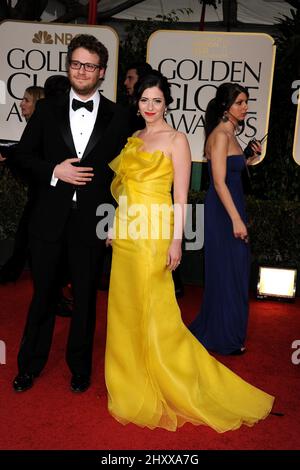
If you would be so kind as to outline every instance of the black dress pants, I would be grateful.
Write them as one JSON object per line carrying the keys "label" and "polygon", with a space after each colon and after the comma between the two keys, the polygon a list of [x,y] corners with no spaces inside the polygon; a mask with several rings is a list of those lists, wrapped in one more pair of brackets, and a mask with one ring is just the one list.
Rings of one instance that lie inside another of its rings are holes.
{"label": "black dress pants", "polygon": [[81,221],[79,213],[76,209],[70,211],[70,216],[66,224],[63,236],[59,241],[53,243],[30,236],[30,248],[32,264],[32,274],[34,286],[34,291],[18,356],[19,373],[29,372],[38,375],[46,364],[50,350],[55,322],[55,313],[52,308],[57,282],[58,272],[60,265],[62,250],[66,250],[71,278],[74,302],[66,350],[66,359],[72,374],[90,375],[92,364],[92,353],[96,316],[96,275],[99,270],[98,263],[102,256],[105,246],[103,241],[87,242],[78,235]]}

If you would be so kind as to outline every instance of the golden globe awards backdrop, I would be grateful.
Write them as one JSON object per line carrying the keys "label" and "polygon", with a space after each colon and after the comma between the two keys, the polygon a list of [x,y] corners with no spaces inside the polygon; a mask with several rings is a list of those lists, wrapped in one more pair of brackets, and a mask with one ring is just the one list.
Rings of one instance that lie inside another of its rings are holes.
{"label": "golden globe awards backdrop", "polygon": [[6,21],[0,24],[0,65],[0,139],[13,140],[19,140],[25,126],[25,121],[21,116],[19,104],[26,88],[33,85],[43,86],[47,77],[56,74],[66,74],[66,55],[67,47],[73,37],[79,34],[91,34],[98,38],[107,48],[109,52],[109,57],[105,80],[101,85],[101,90],[106,97],[112,100],[116,100],[118,59],[118,50],[119,42],[117,34],[113,29],[108,27],[80,25],[37,23],[14,21]]}
{"label": "golden globe awards backdrop", "polygon": [[[234,82],[239,83],[247,87],[250,93],[249,106],[249,112],[245,121],[245,128],[240,137],[240,142],[243,149],[253,137],[260,139],[267,133],[268,126],[275,56],[275,47],[273,38],[267,34],[259,33],[236,33],[177,31],[161,30],[153,33],[148,40],[147,53],[147,60],[155,68],[161,71],[169,80],[172,85],[172,94],[174,101],[169,107],[170,111],[167,118],[168,122],[177,129],[186,133],[189,139],[193,161],[203,161],[203,148],[204,140],[203,121],[206,107],[210,99],[214,97],[216,89],[222,82]],[[261,158],[265,155],[265,146]]]}
{"label": "golden globe awards backdrop", "polygon": [[298,104],[296,121],[294,137],[293,153],[293,157],[297,164],[300,165],[300,92],[299,90],[298,99]]}

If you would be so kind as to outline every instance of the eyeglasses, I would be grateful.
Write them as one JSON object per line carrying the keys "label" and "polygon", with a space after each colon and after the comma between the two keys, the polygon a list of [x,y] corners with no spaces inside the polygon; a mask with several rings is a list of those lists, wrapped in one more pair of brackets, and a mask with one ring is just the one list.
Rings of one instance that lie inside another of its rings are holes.
{"label": "eyeglasses", "polygon": [[88,72],[93,72],[98,68],[102,68],[101,65],[98,65],[90,63],[83,63],[79,61],[75,60],[71,60],[70,63],[70,67],[75,70],[80,70],[83,65],[84,70]]}

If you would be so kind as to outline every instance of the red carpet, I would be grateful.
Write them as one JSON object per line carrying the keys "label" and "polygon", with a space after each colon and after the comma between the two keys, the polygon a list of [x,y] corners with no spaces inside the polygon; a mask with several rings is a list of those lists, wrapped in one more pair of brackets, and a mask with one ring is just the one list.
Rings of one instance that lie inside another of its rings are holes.
{"label": "red carpet", "polygon": [[[293,341],[300,338],[300,298],[293,304],[251,301],[249,330],[246,355],[238,357],[220,357],[222,362],[253,384],[276,396],[275,411],[283,411],[284,417],[270,416],[264,421],[251,428],[243,427],[236,431],[219,434],[204,426],[185,425],[175,433],[159,430],[150,431],[130,425],[124,427],[107,414],[106,393],[103,372],[105,337],[105,320],[107,296],[106,292],[99,292],[97,330],[95,339],[93,381],[90,389],[82,395],[72,394],[69,390],[70,374],[64,360],[64,354],[69,318],[58,318],[50,358],[46,368],[31,390],[17,395],[12,389],[11,383],[16,371],[16,357],[31,293],[31,280],[23,279],[15,284],[0,287],[0,339],[6,343],[6,364],[0,365],[0,449],[67,449],[112,449],[190,449],[195,450],[208,449],[300,449],[300,424],[300,365],[292,365],[291,358]],[[180,300],[184,321],[188,323],[198,310],[202,290],[194,286],[187,286],[184,298]]]}

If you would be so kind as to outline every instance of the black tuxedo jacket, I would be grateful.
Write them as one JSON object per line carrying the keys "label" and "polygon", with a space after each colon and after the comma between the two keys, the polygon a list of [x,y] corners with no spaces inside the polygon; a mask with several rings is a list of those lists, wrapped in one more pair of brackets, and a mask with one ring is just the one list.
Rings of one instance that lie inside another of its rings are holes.
{"label": "black tuxedo jacket", "polygon": [[74,186],[59,180],[55,186],[51,186],[50,182],[55,166],[66,159],[77,157],[72,136],[69,119],[69,94],[65,97],[40,100],[33,115],[27,124],[20,141],[15,151],[15,162],[32,180],[36,186],[36,197],[29,223],[29,232],[36,237],[48,241],[57,241],[62,235],[70,210],[75,188],[77,195],[78,214],[81,221],[77,236],[84,240],[92,242],[96,241],[96,225],[100,219],[96,217],[96,210],[99,204],[112,201],[110,194],[110,186],[112,173],[108,166],[109,162],[118,155],[124,145],[129,134],[129,117],[126,110],[101,95],[99,109],[94,128],[79,166],[93,167],[94,175],[92,181],[83,186]]}

